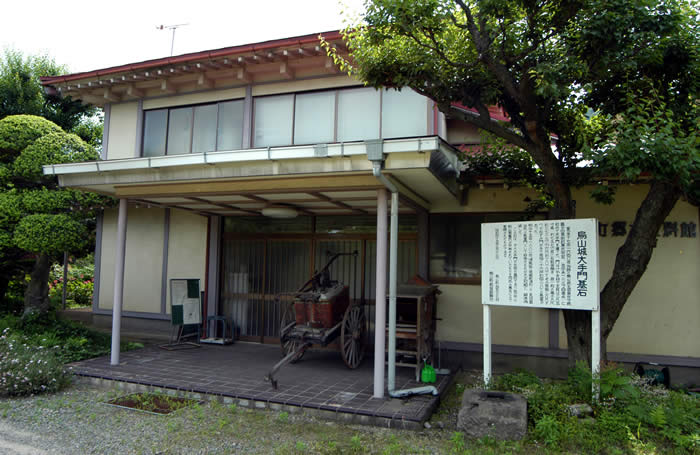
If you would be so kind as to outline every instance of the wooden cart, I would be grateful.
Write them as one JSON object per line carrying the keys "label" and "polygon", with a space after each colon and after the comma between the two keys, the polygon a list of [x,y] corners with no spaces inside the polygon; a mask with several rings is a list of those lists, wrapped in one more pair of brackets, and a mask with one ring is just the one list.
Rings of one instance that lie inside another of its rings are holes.
{"label": "wooden cart", "polygon": [[271,382],[273,388],[277,389],[277,380],[273,377],[284,364],[298,362],[303,357],[306,350],[313,345],[326,346],[340,337],[340,353],[345,364],[351,369],[358,368],[364,357],[366,322],[362,306],[350,299],[348,285],[330,279],[329,268],[338,257],[351,255],[357,258],[357,252],[334,254],[325,266],[303,285],[297,292],[280,294],[276,298],[279,303],[284,298],[292,300],[285,305],[280,326],[280,340],[283,357],[271,370],[265,379]]}

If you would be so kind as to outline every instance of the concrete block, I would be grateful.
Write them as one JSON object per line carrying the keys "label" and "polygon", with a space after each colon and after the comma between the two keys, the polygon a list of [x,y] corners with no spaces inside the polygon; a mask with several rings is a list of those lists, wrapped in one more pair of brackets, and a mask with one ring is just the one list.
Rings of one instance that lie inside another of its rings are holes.
{"label": "concrete block", "polygon": [[527,401],[523,396],[516,394],[472,389],[464,392],[461,408],[459,412],[457,426],[467,437],[478,438],[486,436],[502,440],[518,440],[523,438],[527,431]]}

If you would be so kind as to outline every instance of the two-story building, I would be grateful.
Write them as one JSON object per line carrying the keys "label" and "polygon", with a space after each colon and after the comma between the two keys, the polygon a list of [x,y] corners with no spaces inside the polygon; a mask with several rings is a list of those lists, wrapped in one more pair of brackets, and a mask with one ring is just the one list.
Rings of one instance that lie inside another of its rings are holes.
{"label": "two-story building", "polygon": [[[339,72],[320,46],[317,34],[157,59],[84,73],[42,79],[47,88],[104,108],[105,117],[102,161],[45,167],[45,173],[58,176],[60,185],[118,197],[119,209],[106,209],[98,222],[93,316],[96,321],[112,319],[150,330],[169,330],[169,279],[198,277],[204,286],[206,314],[230,316],[241,340],[278,343],[280,308],[273,298],[278,292],[294,290],[325,262],[327,251],[359,251],[358,258],[345,257],[334,266],[333,274],[350,285],[351,297],[364,304],[372,341],[377,307],[384,311],[385,299],[374,299],[386,289],[377,268],[377,250],[386,255],[386,218],[389,195],[398,203],[398,282],[418,275],[440,286],[437,337],[443,357],[478,359],[482,338],[480,252],[480,223],[522,219],[532,191],[490,179],[471,189],[456,184],[460,166],[457,146],[479,143],[479,133],[472,127],[444,117],[432,102],[410,90],[375,90]],[[630,298],[607,344],[610,360],[653,361],[679,367],[700,368],[700,248],[697,237],[698,209],[682,201],[673,209],[647,272]],[[494,352],[504,359],[538,359],[543,365],[566,356],[566,337],[560,310],[500,308],[493,315]],[[621,187],[613,206],[598,205],[588,197],[589,188],[576,189],[577,216],[600,219],[600,263],[602,283],[611,272],[614,258],[647,188],[643,185]],[[343,54],[347,53],[338,31],[323,34]]]}

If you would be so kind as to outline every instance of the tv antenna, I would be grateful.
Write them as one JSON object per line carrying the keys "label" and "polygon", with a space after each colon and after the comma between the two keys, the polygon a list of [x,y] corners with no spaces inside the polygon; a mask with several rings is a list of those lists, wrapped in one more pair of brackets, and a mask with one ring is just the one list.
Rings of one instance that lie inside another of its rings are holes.
{"label": "tv antenna", "polygon": [[172,56],[173,55],[174,45],[174,41],[176,29],[183,26],[189,25],[189,23],[181,23],[183,24],[166,25],[162,25],[156,26],[157,31],[158,30],[172,30],[171,47],[171,51],[170,55]]}

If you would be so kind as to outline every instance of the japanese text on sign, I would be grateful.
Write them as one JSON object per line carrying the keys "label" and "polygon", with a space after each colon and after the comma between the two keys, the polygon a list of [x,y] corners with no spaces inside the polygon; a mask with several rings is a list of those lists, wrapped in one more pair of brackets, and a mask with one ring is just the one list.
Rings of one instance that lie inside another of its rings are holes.
{"label": "japanese text on sign", "polygon": [[484,281],[482,285],[482,300],[484,304],[569,309],[596,309],[598,305],[598,230],[596,219],[542,221],[482,224],[482,264]]}

